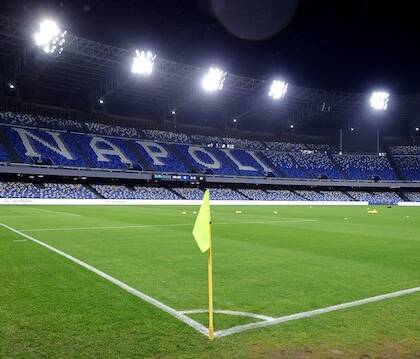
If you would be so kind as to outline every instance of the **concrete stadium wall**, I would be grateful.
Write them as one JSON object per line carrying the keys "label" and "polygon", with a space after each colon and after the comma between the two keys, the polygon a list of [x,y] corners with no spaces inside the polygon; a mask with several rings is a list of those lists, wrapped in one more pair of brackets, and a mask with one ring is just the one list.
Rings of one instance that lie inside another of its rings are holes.
{"label": "concrete stadium wall", "polygon": [[[122,200],[100,199],[43,199],[21,198],[0,198],[0,205],[201,205],[201,200]],[[261,201],[239,200],[212,200],[211,205],[278,205],[321,205],[332,206],[336,205],[353,206],[365,206],[369,204],[368,202],[342,201]]]}

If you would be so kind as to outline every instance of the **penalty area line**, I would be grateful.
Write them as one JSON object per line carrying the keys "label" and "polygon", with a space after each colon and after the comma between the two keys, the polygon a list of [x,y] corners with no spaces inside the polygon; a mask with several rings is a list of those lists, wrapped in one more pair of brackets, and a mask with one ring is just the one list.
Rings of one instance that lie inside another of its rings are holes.
{"label": "penalty area line", "polygon": [[260,322],[241,325],[222,330],[215,332],[215,337],[218,338],[254,329],[267,327],[290,321],[311,317],[336,311],[350,308],[372,303],[386,300],[420,292],[420,287],[411,288],[403,290],[384,294],[349,302],[318,309],[294,314],[271,319]]}
{"label": "penalty area line", "polygon": [[47,244],[3,223],[0,223],[1,226],[17,234],[22,237],[42,246],[55,253],[71,261],[88,270],[105,279],[124,290],[150,304],[160,309],[188,325],[203,335],[208,336],[208,329],[201,324],[184,314],[148,295],[132,287],[121,281],[98,269],[54,247]]}

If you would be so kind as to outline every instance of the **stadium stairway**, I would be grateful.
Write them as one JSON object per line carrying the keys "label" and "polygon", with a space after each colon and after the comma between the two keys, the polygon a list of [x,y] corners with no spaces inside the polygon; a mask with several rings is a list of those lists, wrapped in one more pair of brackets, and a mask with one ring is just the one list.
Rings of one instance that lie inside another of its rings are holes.
{"label": "stadium stairway", "polygon": [[312,199],[307,198],[293,190],[289,190],[290,192],[303,199],[307,201],[309,201]]}
{"label": "stadium stairway", "polygon": [[140,154],[133,143],[130,141],[126,141],[126,144],[129,149],[133,154],[138,164],[140,164],[141,167],[143,171],[153,171],[153,167],[152,169],[150,166]]}
{"label": "stadium stairway", "polygon": [[84,187],[93,193],[96,197],[101,199],[105,199],[106,198],[102,195],[94,188],[89,184],[83,184]]}
{"label": "stadium stairway", "polygon": [[187,199],[184,197],[179,193],[173,189],[169,186],[164,186],[164,188],[171,192],[181,199]]}
{"label": "stadium stairway", "polygon": [[406,179],[399,167],[392,155],[387,151],[386,150],[386,155],[387,159],[396,175],[398,180],[404,180]]}
{"label": "stadium stairway", "polygon": [[272,168],[274,172],[273,172],[276,177],[280,177],[287,178],[287,175],[280,169],[273,164],[266,156],[263,151],[258,151],[256,153],[263,163],[270,168]]}
{"label": "stadium stairway", "polygon": [[232,189],[232,190],[239,194],[239,195],[248,199],[249,200],[254,200],[248,196],[244,193],[237,189],[233,188]]}
{"label": "stadium stairway", "polygon": [[74,140],[73,142],[78,152],[84,161],[87,165],[87,167],[94,168],[95,166],[89,158],[85,150],[77,140]]}
{"label": "stadium stairway", "polygon": [[351,195],[348,191],[342,190],[340,191],[342,192],[354,201],[358,201],[358,199],[357,199]]}
{"label": "stadium stairway", "polygon": [[402,190],[397,190],[396,192],[399,196],[404,202],[411,202],[411,201]]}
{"label": "stadium stairway", "polygon": [[182,195],[182,194],[175,190],[172,190],[172,189],[168,187],[167,189],[174,193],[179,197],[182,199],[188,199]]}
{"label": "stadium stairway", "polygon": [[334,158],[330,152],[327,152],[327,155],[329,159],[334,165],[338,170],[344,179],[348,179],[349,177],[348,173],[336,162]]}
{"label": "stadium stairway", "polygon": [[0,141],[4,147],[4,148],[7,153],[9,158],[9,162],[16,163],[16,162],[20,162],[20,160],[15,149],[11,144],[9,141],[8,137],[4,134],[2,126],[0,126]]}
{"label": "stadium stairway", "polygon": [[[176,158],[187,168],[187,172],[190,173],[200,173],[201,171],[194,165],[193,161],[190,161],[179,149],[177,145],[173,145],[171,148],[171,149],[175,155]],[[179,196],[179,195],[177,192],[176,194]]]}
{"label": "stadium stairway", "polygon": [[290,153],[290,158],[292,162],[293,162],[297,169],[298,168],[300,167],[302,172],[306,175],[306,178],[311,178],[315,177],[311,175],[306,169],[299,165],[294,156],[293,157],[293,153]]}

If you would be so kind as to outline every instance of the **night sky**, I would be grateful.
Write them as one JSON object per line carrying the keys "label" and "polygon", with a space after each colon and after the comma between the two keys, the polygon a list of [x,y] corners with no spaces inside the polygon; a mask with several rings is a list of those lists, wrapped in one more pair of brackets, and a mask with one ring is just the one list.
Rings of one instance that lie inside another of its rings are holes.
{"label": "night sky", "polygon": [[419,69],[420,63],[420,29],[415,1],[325,0],[215,0],[211,1],[183,0],[118,0],[113,1],[95,0],[69,0],[55,1],[19,0],[7,1],[3,0],[0,5],[0,13],[27,21],[36,21],[46,16],[58,18],[62,27],[79,36],[125,48],[150,48],[162,57],[198,66],[218,65],[232,73],[267,79],[280,76],[297,85],[332,90],[362,92],[369,92],[372,88],[383,87],[394,93],[420,93]]}

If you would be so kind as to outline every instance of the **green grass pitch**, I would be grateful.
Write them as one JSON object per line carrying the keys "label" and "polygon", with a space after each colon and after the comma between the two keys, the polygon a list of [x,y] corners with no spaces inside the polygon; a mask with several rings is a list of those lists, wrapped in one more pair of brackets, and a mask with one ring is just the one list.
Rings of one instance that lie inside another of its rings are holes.
{"label": "green grass pitch", "polygon": [[[405,296],[235,334],[209,342],[204,336],[182,322],[63,257],[0,226],[0,358],[275,358],[358,358],[363,355],[397,358],[420,358],[420,292]],[[279,317],[420,286],[420,207],[377,207],[378,215],[367,214],[367,207],[303,206],[212,206],[213,228],[215,308]],[[197,206],[0,206],[0,221],[83,261],[179,311],[205,309],[207,304],[207,258],[198,249],[191,234]],[[216,331],[253,322],[254,318],[215,314]],[[206,325],[206,314],[191,314],[191,318]]]}

